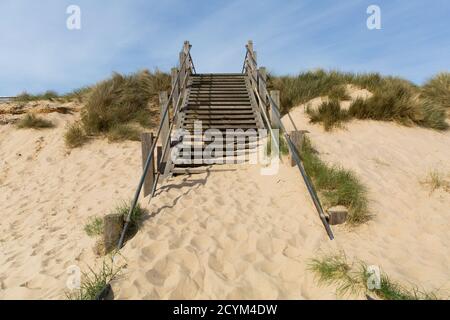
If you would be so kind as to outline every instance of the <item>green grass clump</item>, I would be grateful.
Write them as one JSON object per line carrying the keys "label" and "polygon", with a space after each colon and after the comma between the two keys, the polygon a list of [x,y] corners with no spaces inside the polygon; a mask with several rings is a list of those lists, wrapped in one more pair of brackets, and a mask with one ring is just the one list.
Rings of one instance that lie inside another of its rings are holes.
{"label": "green grass clump", "polygon": [[111,142],[116,142],[128,140],[136,141],[140,141],[140,135],[141,131],[139,129],[127,124],[117,124],[110,128],[110,129],[107,134],[108,140]]}
{"label": "green grass clump", "polygon": [[115,74],[109,79],[94,86],[91,91],[85,107],[82,113],[82,122],[86,132],[94,134],[106,134],[118,124],[126,124],[132,122],[146,123],[141,119],[144,117],[152,118],[152,114],[149,108],[149,102],[156,99],[160,91],[169,90],[171,83],[170,76],[161,72],[152,73],[148,71],[144,71],[129,75]]}
{"label": "green grass clump", "polygon": [[96,271],[89,266],[89,272],[82,274],[81,284],[80,288],[72,292],[67,292],[66,296],[68,300],[97,300],[100,294],[106,286],[120,274],[121,268],[114,267],[113,261],[109,262],[103,261],[101,269]]}
{"label": "green grass clump", "polygon": [[50,121],[41,118],[36,116],[33,114],[28,114],[20,120],[17,124],[17,127],[22,129],[24,128],[41,129],[50,128],[54,127],[54,124]]}
{"label": "green grass clump", "polygon": [[316,110],[311,109],[308,105],[306,111],[310,118],[311,123],[322,123],[326,131],[330,131],[334,127],[340,126],[342,122],[348,120],[348,115],[346,111],[341,109],[339,100],[332,100],[328,101],[324,101]]}
{"label": "green grass clump", "polygon": [[98,217],[91,217],[88,222],[85,226],[84,229],[86,233],[88,236],[93,237],[102,235],[103,231],[104,225],[103,219]]}
{"label": "green grass clump", "polygon": [[[130,223],[136,227],[138,227],[139,226],[145,213],[145,210],[141,207],[139,203],[138,203],[135,208],[130,217]],[[122,203],[117,206],[116,207],[113,211],[112,214],[119,214],[123,216],[125,221],[129,213],[130,209],[130,205],[128,202],[124,201]]]}
{"label": "green grass clump", "polygon": [[329,207],[340,205],[347,207],[349,211],[348,219],[348,223],[354,225],[362,224],[370,220],[371,216],[368,209],[367,189],[358,179],[353,172],[339,168],[334,166],[330,166],[325,163],[318,157],[317,153],[313,148],[309,138],[304,137],[301,156],[307,173],[311,178],[316,189],[323,200],[324,204]]}
{"label": "green grass clump", "polygon": [[384,272],[380,271],[380,284],[379,288],[369,289],[367,285],[372,274],[368,271],[368,267],[363,261],[356,264],[349,264],[345,256],[342,254],[326,256],[319,259],[312,259],[308,267],[310,271],[314,272],[319,284],[333,285],[337,286],[337,295],[354,294],[375,294],[379,299],[388,300],[434,300],[438,299],[437,295],[433,292],[420,291],[417,287],[411,289],[407,289],[389,278]]}
{"label": "green grass clump", "polygon": [[88,137],[84,130],[82,125],[78,122],[75,122],[69,126],[64,136],[65,142],[67,147],[72,148],[76,148],[81,146],[88,141]]}

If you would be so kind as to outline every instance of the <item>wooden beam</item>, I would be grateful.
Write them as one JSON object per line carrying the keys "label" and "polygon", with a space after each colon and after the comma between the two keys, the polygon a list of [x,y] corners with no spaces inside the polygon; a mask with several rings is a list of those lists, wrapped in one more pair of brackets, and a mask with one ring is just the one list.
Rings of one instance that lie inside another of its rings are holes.
{"label": "wooden beam", "polygon": [[[144,170],[145,166],[153,141],[154,137],[153,138],[153,133],[142,133],[141,135],[142,157],[142,164]],[[155,163],[154,159],[153,159],[150,165],[150,167],[145,180],[144,183],[144,197],[147,197],[152,191],[155,175]]]}
{"label": "wooden beam", "polygon": [[265,67],[260,67],[259,70],[259,72],[261,76],[258,80],[258,90],[263,103],[266,105],[267,105],[267,97],[265,93],[266,92],[265,87],[266,89],[267,76],[267,72]]}
{"label": "wooden beam", "polygon": [[[272,125],[274,128],[278,127],[277,118],[276,112],[274,111],[272,106],[271,105],[269,112],[270,110],[269,115],[270,121]],[[272,99],[279,108],[280,106],[280,91],[278,90],[271,90],[270,93]]]}
{"label": "wooden beam", "polygon": [[[296,148],[299,154],[300,155],[302,151],[303,139],[304,135],[302,131],[291,131],[289,136],[292,142]],[[290,163],[292,167],[296,167],[296,163],[292,154],[290,150],[289,151]]]}
{"label": "wooden beam", "polygon": [[176,82],[178,75],[178,68],[172,68],[171,71],[172,84],[172,88],[174,88],[172,103],[172,110],[175,110],[179,95],[179,89],[180,83],[176,83]]}

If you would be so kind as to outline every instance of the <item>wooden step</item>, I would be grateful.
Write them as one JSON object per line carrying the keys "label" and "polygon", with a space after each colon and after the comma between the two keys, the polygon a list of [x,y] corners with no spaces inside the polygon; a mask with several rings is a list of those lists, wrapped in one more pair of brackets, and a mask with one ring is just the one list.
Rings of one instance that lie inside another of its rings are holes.
{"label": "wooden step", "polygon": [[185,107],[185,108],[189,110],[235,110],[253,110],[251,105],[212,105],[214,106],[206,105],[189,105]]}
{"label": "wooden step", "polygon": [[254,115],[254,113],[253,109],[248,108],[248,110],[242,109],[237,110],[233,109],[227,110],[223,109],[219,109],[213,110],[215,109],[205,110],[200,110],[186,109],[182,112],[186,115],[192,116],[197,115],[251,115],[249,114]]}
{"label": "wooden step", "polygon": [[211,120],[216,119],[223,120],[246,119],[250,119],[255,120],[255,115],[253,114],[224,114],[220,115],[208,114],[205,114],[201,115],[185,115],[180,118],[183,120],[190,120],[194,119],[203,120]]}

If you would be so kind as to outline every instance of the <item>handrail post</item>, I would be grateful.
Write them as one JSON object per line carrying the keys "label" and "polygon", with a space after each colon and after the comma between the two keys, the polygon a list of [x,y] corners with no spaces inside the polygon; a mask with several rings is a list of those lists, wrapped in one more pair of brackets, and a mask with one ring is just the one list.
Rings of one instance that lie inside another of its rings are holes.
{"label": "handrail post", "polygon": [[[160,144],[162,147],[169,137],[169,128],[170,126],[169,121],[169,117],[171,116],[168,116],[163,119],[163,121],[161,125]],[[160,113],[161,115],[165,114],[166,110],[166,107],[168,110],[169,106],[167,91],[163,91],[159,93]],[[158,168],[160,169],[163,163],[167,162],[164,156],[159,164],[158,162]]]}
{"label": "handrail post", "polygon": [[265,67],[260,67],[259,69],[259,73],[260,77],[258,77],[258,89],[263,103],[266,107],[267,109],[267,97],[265,93],[266,91],[267,76],[267,72]]}
{"label": "handrail post", "polygon": [[175,110],[175,105],[178,100],[179,93],[180,89],[179,83],[177,82],[178,72],[179,74],[178,68],[172,68],[171,71],[172,88],[174,89],[173,93],[172,104],[172,110]]}
{"label": "handrail post", "polygon": [[270,90],[270,95],[274,103],[271,107],[269,103],[269,117],[273,128],[278,128],[278,123],[276,123],[277,116],[276,111],[280,112],[278,111],[280,110],[276,110],[280,104],[280,91],[278,90],[272,90],[271,92]]}

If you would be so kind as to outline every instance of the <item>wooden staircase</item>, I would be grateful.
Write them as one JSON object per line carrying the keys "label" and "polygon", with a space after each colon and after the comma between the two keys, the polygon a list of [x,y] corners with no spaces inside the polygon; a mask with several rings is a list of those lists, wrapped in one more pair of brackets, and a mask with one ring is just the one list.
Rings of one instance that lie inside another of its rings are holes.
{"label": "wooden staircase", "polygon": [[[187,87],[187,95],[180,111],[177,128],[182,129],[183,135],[172,140],[172,145],[177,147],[178,152],[170,168],[172,174],[194,173],[192,168],[196,168],[214,163],[235,163],[240,161],[256,150],[258,143],[248,136],[249,130],[257,134],[259,128],[263,130],[264,126],[255,97],[251,89],[248,76],[241,73],[230,73],[228,74],[199,74],[191,75]],[[212,139],[211,130],[223,134],[221,139],[215,133],[213,142],[207,140]],[[205,154],[205,149],[209,144],[209,148],[214,147],[215,153]],[[201,125],[201,131],[194,132],[195,126]],[[238,138],[243,139],[239,145]],[[202,160],[197,159],[201,155]]]}

